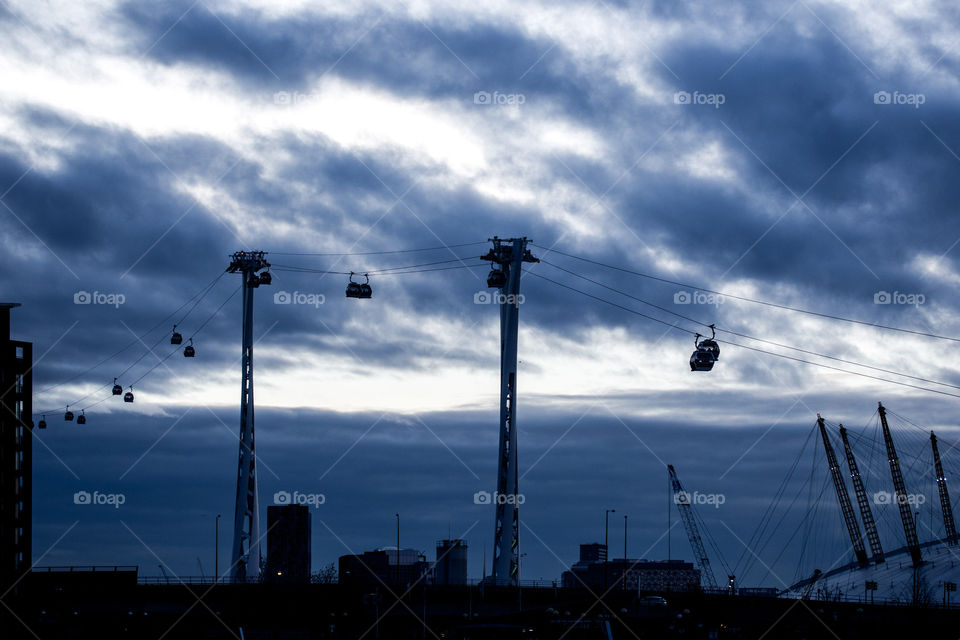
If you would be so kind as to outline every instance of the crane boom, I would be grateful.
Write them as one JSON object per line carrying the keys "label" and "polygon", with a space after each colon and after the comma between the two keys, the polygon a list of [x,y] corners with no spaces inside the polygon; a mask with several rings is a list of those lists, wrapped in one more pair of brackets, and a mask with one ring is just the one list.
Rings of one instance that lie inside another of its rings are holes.
{"label": "crane boom", "polygon": [[868,567],[869,563],[864,544],[845,483],[824,423],[824,419],[817,413],[817,422],[824,447],[842,514],[855,554],[858,564],[862,567]]}
{"label": "crane boom", "polygon": [[717,585],[700,535],[696,524],[689,495],[683,489],[673,465],[668,465],[668,470],[674,495],[674,501],[677,506],[695,557],[696,563],[702,574],[702,580],[707,586],[716,589]]}

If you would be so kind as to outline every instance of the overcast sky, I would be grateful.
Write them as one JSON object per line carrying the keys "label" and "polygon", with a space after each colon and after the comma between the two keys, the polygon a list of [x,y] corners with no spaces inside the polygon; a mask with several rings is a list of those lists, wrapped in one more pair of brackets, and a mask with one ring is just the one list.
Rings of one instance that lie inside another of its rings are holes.
{"label": "overcast sky", "polygon": [[[394,512],[402,513],[402,544],[433,554],[433,541],[451,535],[469,540],[472,578],[492,548],[493,508],[474,504],[473,492],[495,489],[499,377],[497,308],[474,300],[485,287],[487,238],[527,235],[548,264],[528,265],[522,286],[518,412],[524,578],[554,579],[576,556],[578,543],[602,540],[604,509],[611,508],[611,555],[622,555],[622,514],[630,515],[629,556],[667,557],[666,463],[674,463],[689,489],[724,496],[725,504],[700,511],[727,559],[755,553],[773,571],[754,580],[775,587],[812,568],[795,538],[783,556],[749,543],[764,510],[803,447],[818,411],[857,430],[870,426],[877,400],[951,441],[958,398],[847,374],[721,343],[721,359],[710,374],[688,371],[696,325],[636,299],[728,330],[912,376],[870,370],[720,333],[723,340],[959,395],[954,342],[856,325],[724,298],[576,260],[566,253],[708,289],[943,336],[957,335],[960,225],[957,7],[925,0],[895,7],[862,2],[617,3],[612,1],[529,3],[221,1],[64,3],[0,1],[0,206],[4,300],[24,303],[13,314],[14,337],[35,342],[35,407],[50,423],[36,448],[35,558],[42,564],[139,564],[143,573],[212,571],[214,516],[223,513],[221,569],[229,558],[239,425],[240,278],[223,272],[234,250],[265,249],[272,264],[349,273],[431,263],[456,269],[372,276],[373,300],[345,299],[346,276],[280,270],[255,296],[257,435],[263,513],[277,490],[325,496],[313,516],[315,569],[344,553],[393,544]],[[120,508],[73,505],[77,490],[125,495]],[[841,520],[833,505],[823,518],[835,556],[845,558]],[[198,357],[186,361],[166,337],[187,311],[180,330],[194,341]],[[672,557],[692,557],[673,513]],[[108,396],[114,377],[137,394],[133,406]],[[535,274],[659,319],[661,324],[564,288]],[[436,247],[431,251],[342,257],[280,254],[383,252]],[[61,420],[65,405],[88,411],[85,427]],[[788,516],[787,535],[800,525],[805,497]],[[631,295],[632,299],[584,280],[569,271]],[[886,547],[903,544],[890,526]],[[924,442],[904,436],[919,456]]]}

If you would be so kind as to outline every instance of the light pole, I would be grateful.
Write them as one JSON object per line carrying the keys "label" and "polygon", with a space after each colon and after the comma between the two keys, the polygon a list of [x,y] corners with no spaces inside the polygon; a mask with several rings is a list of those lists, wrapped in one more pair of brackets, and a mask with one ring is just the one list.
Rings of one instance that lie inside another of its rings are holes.
{"label": "light pole", "polygon": [[603,570],[604,582],[604,588],[606,591],[607,585],[607,569],[609,553],[608,539],[609,529],[609,513],[615,513],[615,509],[607,509],[605,512],[605,546]]}
{"label": "light pole", "polygon": [[396,583],[399,587],[400,581],[400,518],[399,513],[396,513]]}
{"label": "light pole", "polygon": [[627,588],[627,569],[628,563],[627,548],[628,516],[624,514],[624,566],[622,571],[623,579],[623,589],[626,590]]}
{"label": "light pole", "polygon": [[518,578],[517,582],[518,588],[518,598],[520,611],[522,614],[522,566],[523,558],[528,554],[524,553],[520,553],[518,557]]}
{"label": "light pole", "polygon": [[219,522],[223,514],[217,514],[215,521],[215,585],[219,582]]}

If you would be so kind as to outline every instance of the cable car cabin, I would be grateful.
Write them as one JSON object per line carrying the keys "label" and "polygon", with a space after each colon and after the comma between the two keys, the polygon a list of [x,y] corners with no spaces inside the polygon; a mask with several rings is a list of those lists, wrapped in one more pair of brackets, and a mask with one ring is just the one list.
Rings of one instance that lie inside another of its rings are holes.
{"label": "cable car cabin", "polygon": [[117,378],[114,379],[114,384],[112,388],[112,395],[117,396],[122,395],[123,391],[122,387],[117,383]]}
{"label": "cable car cabin", "polygon": [[86,419],[85,415],[82,410],[81,415],[77,416],[76,422],[81,425],[86,423]]}
{"label": "cable car cabin", "polygon": [[698,347],[698,349],[691,354],[690,363],[691,371],[708,371],[712,370],[715,360],[713,353],[709,349]]}
{"label": "cable car cabin", "polygon": [[492,269],[488,276],[487,283],[489,288],[503,288],[506,284],[506,274],[502,270]]}
{"label": "cable car cabin", "polygon": [[74,419],[74,413],[72,412],[67,408],[67,409],[64,415],[64,420],[67,421],[73,421]]}
{"label": "cable car cabin", "polygon": [[266,270],[266,272],[259,274],[258,278],[259,284],[266,285],[270,285],[272,282],[272,276],[270,272]]}
{"label": "cable car cabin", "polygon": [[132,385],[129,391],[125,393],[123,398],[124,402],[129,403],[133,403],[134,401],[134,395],[132,391]]}
{"label": "cable car cabin", "polygon": [[174,345],[178,345],[182,343],[182,335],[176,331],[176,325],[173,326],[173,332],[171,336],[170,343]]}
{"label": "cable car cabin", "polygon": [[45,416],[43,416],[39,422],[38,424],[38,428],[42,429],[46,429],[47,425],[45,418]]}
{"label": "cable car cabin", "polygon": [[712,353],[714,361],[718,360],[720,351],[719,346],[715,340],[711,339],[706,339],[701,341],[698,348],[703,349],[707,349]]}
{"label": "cable car cabin", "polygon": [[369,283],[369,277],[366,276],[366,283],[357,283],[352,280],[353,273],[351,273],[349,282],[346,289],[346,297],[351,298],[364,299],[368,299],[372,297],[372,289]]}
{"label": "cable car cabin", "polygon": [[190,340],[190,344],[185,347],[183,353],[184,357],[195,357],[195,350],[192,344],[192,337]]}

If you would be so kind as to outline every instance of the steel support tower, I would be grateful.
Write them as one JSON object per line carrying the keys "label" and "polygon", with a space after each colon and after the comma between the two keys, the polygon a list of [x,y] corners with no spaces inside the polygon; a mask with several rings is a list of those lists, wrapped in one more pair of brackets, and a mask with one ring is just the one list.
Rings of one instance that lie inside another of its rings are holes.
{"label": "steel support tower", "polygon": [[942,511],[946,537],[949,545],[953,546],[958,544],[958,536],[951,503],[947,485],[947,480],[943,468],[937,441],[935,434],[932,431],[930,436],[935,466],[937,484]]}
{"label": "steel support tower", "polygon": [[823,443],[833,481],[845,524],[853,547],[858,564],[862,567],[870,566],[859,527],[845,483],[824,423],[824,419],[817,413],[817,423]]}
{"label": "steel support tower", "polygon": [[922,562],[922,557],[919,545],[915,522],[905,485],[899,461],[889,429],[886,416],[886,409],[878,402],[878,409],[895,491],[894,499],[898,506],[912,563],[916,569]]}
{"label": "steel support tower", "polygon": [[840,424],[839,429],[845,452],[848,468],[855,491],[860,512],[871,551],[872,560],[876,565],[885,562],[884,554],[874,518],[869,503],[863,480],[860,473],[849,442],[846,429]]}
{"label": "steel support tower", "polygon": [[271,277],[268,271],[258,276],[257,272],[270,266],[263,251],[245,252],[241,251],[233,254],[227,273],[241,273],[243,293],[241,410],[239,456],[232,553],[231,577],[236,583],[259,579],[261,568],[259,521],[259,509],[254,432],[253,352],[253,312],[254,290],[262,284],[270,284]]}
{"label": "steel support tower", "polygon": [[689,495],[684,490],[672,465],[667,465],[674,496],[674,501],[678,508],[694,554],[696,563],[701,571],[703,581],[708,587],[716,589],[717,585],[712,569],[696,524]]}
{"label": "steel support tower", "polygon": [[501,328],[501,387],[499,449],[496,493],[493,498],[495,505],[495,528],[491,580],[496,584],[515,586],[519,584],[519,504],[516,409],[518,328],[522,263],[540,261],[527,250],[527,238],[500,239],[496,236],[490,240],[494,246],[482,259],[490,261],[506,276],[497,290],[499,296]]}

